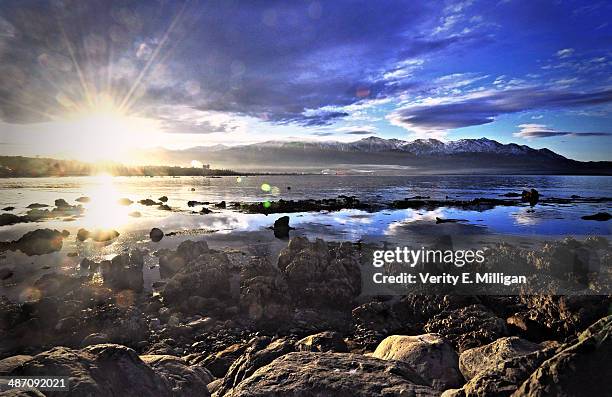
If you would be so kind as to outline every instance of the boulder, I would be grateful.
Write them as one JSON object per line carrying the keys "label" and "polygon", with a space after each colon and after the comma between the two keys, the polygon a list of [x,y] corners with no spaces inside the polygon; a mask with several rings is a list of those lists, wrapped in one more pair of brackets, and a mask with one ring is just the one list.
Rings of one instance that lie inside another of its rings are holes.
{"label": "boulder", "polygon": [[63,245],[63,234],[57,230],[47,229],[38,229],[26,233],[17,240],[10,242],[0,243],[1,250],[9,249],[14,251],[18,250],[29,256],[42,255],[59,251]]}
{"label": "boulder", "polygon": [[542,346],[514,336],[501,338],[489,344],[464,351],[459,358],[459,367],[463,375],[468,381],[479,373],[502,362],[511,358],[527,355],[534,352],[542,349]]}
{"label": "boulder", "polygon": [[144,283],[142,268],[144,261],[142,255],[139,251],[135,250],[130,253],[124,253],[116,256],[110,261],[103,261],[101,264],[101,271],[104,282],[104,284],[115,290],[132,290],[136,292],[142,292]]}
{"label": "boulder", "polygon": [[174,396],[184,396],[203,397],[210,396],[207,386],[213,379],[213,376],[203,367],[197,365],[189,366],[182,358],[169,355],[144,355],[139,357],[159,374],[165,378],[172,389]]}
{"label": "boulder", "polygon": [[290,229],[289,222],[290,220],[289,216],[285,216],[278,218],[274,223],[273,229],[275,238],[284,239],[289,237],[289,233]]}
{"label": "boulder", "polygon": [[555,354],[555,349],[551,348],[538,351],[525,355],[515,357],[496,363],[475,375],[473,378],[460,389],[456,390],[448,390],[442,396],[447,397],[507,397],[513,394],[517,389],[531,374],[543,362]]}
{"label": "boulder", "polygon": [[521,386],[513,395],[520,396],[527,395],[536,397],[553,395],[562,397],[567,396],[591,396],[602,395],[606,390],[610,391],[610,379],[612,375],[612,314],[599,320],[580,335],[577,342],[564,349],[543,363]]}
{"label": "boulder", "polygon": [[361,276],[358,250],[351,243],[329,244],[318,238],[314,243],[302,237],[296,237],[291,239],[287,247],[280,252],[278,260],[278,267],[286,278],[292,298],[296,305],[304,307],[326,307],[348,308],[353,307],[354,299],[361,293]]}
{"label": "boulder", "polygon": [[595,214],[583,216],[582,215],[581,219],[586,220],[605,221],[612,219],[612,215],[606,212],[600,212]]}
{"label": "boulder", "polygon": [[86,347],[80,350],[75,350],[64,347],[57,347],[39,354],[10,371],[9,376],[70,376],[70,391],[60,393],[67,396],[81,396],[142,395],[173,396],[172,390],[167,380],[142,361],[133,350],[124,346],[112,344],[103,344]]}
{"label": "boulder", "polygon": [[337,332],[327,331],[308,336],[296,342],[296,350],[300,351],[321,352],[336,352],[343,353],[348,352],[348,347],[341,334]]}
{"label": "boulder", "polygon": [[407,363],[433,388],[440,390],[461,386],[464,382],[458,367],[458,358],[457,354],[449,342],[439,335],[435,334],[425,334],[416,336],[393,335],[386,338],[381,342],[372,355],[372,357],[387,360],[395,360]]}
{"label": "boulder", "polygon": [[159,201],[163,203],[167,202],[168,201],[168,197],[167,196],[163,196],[157,199],[159,200]]}
{"label": "boulder", "polygon": [[240,308],[252,319],[264,325],[270,325],[270,322],[276,320],[286,320],[290,315],[291,309],[288,303],[289,290],[286,282],[281,272],[264,258],[253,258],[240,270]]}
{"label": "boulder", "polygon": [[153,242],[157,242],[161,241],[164,236],[164,232],[161,229],[157,228],[152,228],[149,234],[151,239]]}
{"label": "boulder", "polygon": [[424,330],[429,333],[437,333],[443,336],[453,344],[460,353],[468,349],[489,343],[507,334],[506,324],[504,320],[498,317],[484,306],[479,304],[475,304],[460,309],[446,310],[434,316],[425,325]]}
{"label": "boulder", "polygon": [[260,368],[270,363],[277,358],[286,354],[294,351],[294,341],[284,338],[273,340],[268,337],[258,337],[252,339],[249,343],[243,354],[231,365],[227,373],[223,379],[223,383],[219,389],[218,395],[222,396],[242,382]]}
{"label": "boulder", "polygon": [[534,206],[539,200],[539,192],[535,189],[531,188],[533,189],[527,190],[523,190],[521,196],[521,198],[523,202],[527,202],[532,206]]}
{"label": "boulder", "polygon": [[270,397],[274,396],[293,397],[319,397],[323,396],[348,397],[384,396],[388,397],[413,396],[417,397],[436,396],[441,394],[425,384],[424,380],[405,363],[393,361],[387,361],[355,354],[332,353],[296,352],[284,355],[258,370],[227,394],[232,397]]}

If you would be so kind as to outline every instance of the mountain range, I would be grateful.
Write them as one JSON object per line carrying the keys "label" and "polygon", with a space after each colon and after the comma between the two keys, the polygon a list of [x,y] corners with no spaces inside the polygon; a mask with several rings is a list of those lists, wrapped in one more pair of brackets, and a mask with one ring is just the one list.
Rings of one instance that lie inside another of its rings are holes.
{"label": "mountain range", "polygon": [[461,140],[445,142],[434,139],[420,139],[408,141],[370,136],[353,142],[321,141],[272,141],[231,147],[222,145],[177,150],[157,149],[139,154],[147,158],[155,158],[160,162],[186,165],[196,160],[211,166],[241,170],[292,171],[301,170],[311,172],[326,169],[371,170],[384,170],[405,173],[500,173],[557,174],[612,174],[612,161],[584,162],[569,159],[548,149],[537,149],[513,143],[505,144],[486,138]]}

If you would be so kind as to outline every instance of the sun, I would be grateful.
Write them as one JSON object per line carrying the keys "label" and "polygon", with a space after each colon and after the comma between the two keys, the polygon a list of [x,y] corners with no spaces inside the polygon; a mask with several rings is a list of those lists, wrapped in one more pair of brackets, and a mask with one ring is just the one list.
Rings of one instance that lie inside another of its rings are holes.
{"label": "sun", "polygon": [[73,141],[70,146],[78,148],[78,158],[89,161],[106,161],[129,162],[131,153],[136,149],[154,146],[159,138],[160,131],[157,121],[133,114],[129,114],[121,110],[112,100],[108,99],[81,107],[75,107],[73,111],[67,114],[64,120],[62,128],[72,137]]}

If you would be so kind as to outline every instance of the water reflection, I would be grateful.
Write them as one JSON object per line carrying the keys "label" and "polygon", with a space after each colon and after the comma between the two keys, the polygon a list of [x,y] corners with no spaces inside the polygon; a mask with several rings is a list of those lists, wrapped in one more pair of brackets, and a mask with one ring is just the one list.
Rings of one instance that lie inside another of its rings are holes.
{"label": "water reflection", "polygon": [[91,197],[91,201],[86,204],[86,213],[80,223],[83,227],[96,228],[116,228],[126,225],[130,220],[129,213],[130,211],[129,206],[119,204],[120,193],[114,183],[112,175],[102,174],[95,177],[95,185],[86,193]]}

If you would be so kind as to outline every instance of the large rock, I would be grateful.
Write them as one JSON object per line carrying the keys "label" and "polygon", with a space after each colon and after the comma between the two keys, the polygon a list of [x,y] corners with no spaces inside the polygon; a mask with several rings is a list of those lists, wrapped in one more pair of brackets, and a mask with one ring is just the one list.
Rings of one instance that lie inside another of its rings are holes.
{"label": "large rock", "polygon": [[297,305],[311,307],[351,307],[355,298],[361,293],[360,263],[358,253],[352,243],[329,244],[318,238],[314,243],[300,237],[292,238],[287,247],[281,251],[278,261],[278,267],[285,274],[293,299]]}
{"label": "large rock", "polygon": [[264,326],[276,325],[276,321],[285,321],[289,318],[291,310],[290,303],[288,298],[289,292],[288,286],[281,272],[264,258],[254,258],[240,270],[240,308],[247,314],[250,319],[254,320]]}
{"label": "large rock", "polygon": [[612,376],[612,314],[595,323],[580,335],[577,342],[563,350],[543,363],[521,386],[513,396],[522,396],[527,395],[536,397],[543,396],[595,396],[607,394],[610,390],[610,380]]}
{"label": "large rock", "polygon": [[401,362],[381,360],[360,355],[339,353],[294,352],[283,356],[258,370],[227,394],[228,397],[317,397],[325,396],[344,397],[358,397],[383,396],[388,397],[413,396],[417,397],[438,396],[440,393],[427,386],[425,381],[406,364]]}
{"label": "large rock", "polygon": [[166,278],[171,277],[181,269],[188,263],[196,259],[201,255],[208,253],[209,249],[206,241],[202,240],[196,242],[189,240],[183,242],[177,247],[176,251],[160,250],[158,253],[159,258],[160,274],[162,278]]}
{"label": "large rock", "polygon": [[393,335],[386,338],[381,342],[372,355],[372,357],[387,360],[395,360],[407,363],[431,386],[436,389],[442,390],[463,385],[463,378],[459,370],[457,354],[449,342],[435,333],[415,336]]}
{"label": "large rock", "polygon": [[166,379],[156,372],[139,358],[135,351],[124,346],[111,344],[103,344],[86,347],[80,350],[75,350],[63,347],[57,347],[39,354],[10,371],[9,376],[68,376],[70,380],[69,391],[54,393],[46,393],[47,395],[80,396],[99,396],[140,395],[173,396],[172,390]]}
{"label": "large rock", "polygon": [[142,254],[139,250],[135,250],[130,253],[124,253],[116,256],[110,261],[105,261],[101,262],[101,270],[104,282],[106,285],[115,290],[123,290],[128,289],[137,292],[142,292],[144,282],[142,268],[144,264],[144,259]]}
{"label": "large rock", "polygon": [[213,380],[213,376],[205,368],[198,365],[189,366],[182,358],[169,355],[145,355],[140,357],[143,361],[154,369],[159,374],[163,376],[171,387],[173,392],[177,396],[200,396],[205,397],[210,395],[207,388],[207,384]]}
{"label": "large rock", "polygon": [[341,334],[337,332],[329,331],[323,332],[308,336],[300,340],[295,344],[298,351],[322,352],[348,352],[348,347]]}
{"label": "large rock", "polygon": [[9,242],[0,242],[0,252],[6,250],[19,250],[29,256],[47,254],[61,250],[63,243],[63,234],[57,230],[47,229],[38,229],[26,233],[17,240]]}
{"label": "large rock", "polygon": [[523,356],[542,349],[541,345],[516,337],[503,337],[487,345],[466,350],[459,356],[459,367],[463,375],[468,381],[480,372],[495,365],[511,358]]}
{"label": "large rock", "polygon": [[[238,270],[233,267],[225,253],[210,251],[202,254],[184,264],[180,269],[166,284],[161,294],[164,299],[169,305],[181,310],[182,312],[192,314],[203,314],[215,316],[222,316],[227,307],[238,305],[239,294],[238,287],[232,288],[234,278],[238,281]],[[192,247],[183,247],[186,251],[176,250],[181,258],[191,258],[197,254],[197,246]]]}
{"label": "large rock", "polygon": [[224,378],[223,383],[219,389],[218,395],[222,396],[241,382],[252,375],[258,369],[270,363],[277,358],[293,351],[294,351],[294,341],[284,338],[278,339],[273,341],[268,337],[259,337],[251,340],[243,355],[241,356],[232,364]]}
{"label": "large rock", "polygon": [[507,397],[514,393],[517,389],[531,374],[540,364],[555,354],[555,348],[549,348],[524,355],[515,357],[496,363],[491,363],[491,366],[480,372],[460,389],[450,389],[444,392],[442,397]]}
{"label": "large rock", "polygon": [[541,339],[551,339],[576,335],[598,319],[607,314],[610,305],[612,301],[609,296],[595,296],[581,295],[563,296],[541,295],[526,295],[521,297],[522,302],[527,306],[527,310],[515,315],[525,321],[518,322],[516,318],[512,319],[512,324],[526,334],[540,334]]}
{"label": "large rock", "polygon": [[498,317],[492,312],[482,305],[477,304],[458,309],[444,311],[436,315],[428,321],[424,328],[426,332],[440,334],[453,343],[453,344],[459,352],[475,347],[487,344],[507,334],[505,321]]}

